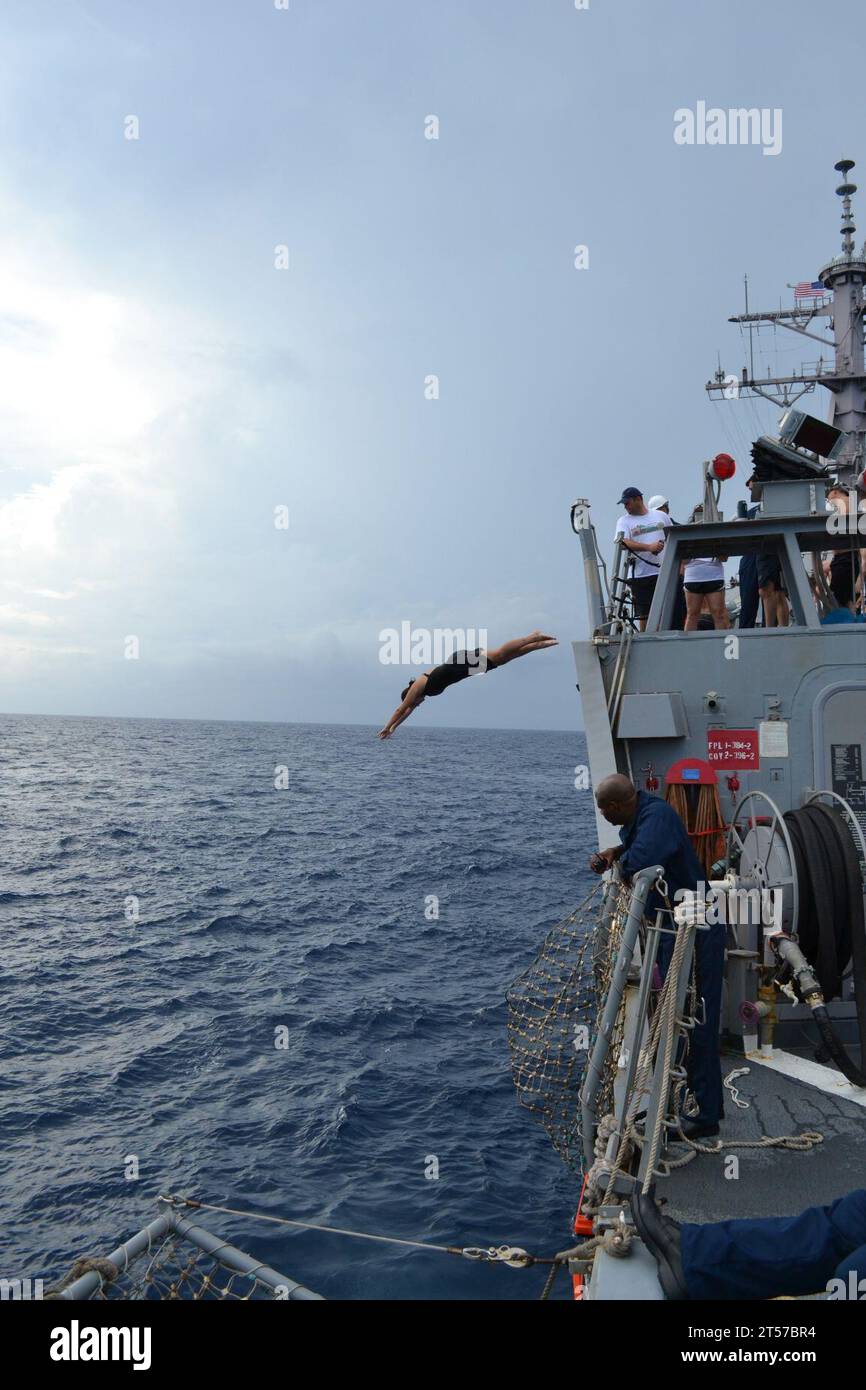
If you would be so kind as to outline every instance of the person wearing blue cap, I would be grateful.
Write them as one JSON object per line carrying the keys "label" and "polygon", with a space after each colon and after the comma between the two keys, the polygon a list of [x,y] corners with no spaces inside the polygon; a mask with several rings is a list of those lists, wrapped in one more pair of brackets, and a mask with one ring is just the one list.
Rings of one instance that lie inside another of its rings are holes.
{"label": "person wearing blue cap", "polygon": [[641,632],[645,629],[660,568],[665,541],[665,532],[672,524],[669,514],[663,511],[648,508],[639,489],[627,486],[618,502],[625,507],[625,513],[617,523],[615,538],[622,537],[624,547],[631,552],[634,562],[633,574],[628,582]]}

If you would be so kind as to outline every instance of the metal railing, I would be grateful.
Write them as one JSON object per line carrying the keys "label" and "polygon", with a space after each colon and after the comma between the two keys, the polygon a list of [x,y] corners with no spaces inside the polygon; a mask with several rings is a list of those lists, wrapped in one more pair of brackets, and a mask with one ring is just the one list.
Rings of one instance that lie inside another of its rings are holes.
{"label": "metal railing", "polygon": [[45,1291],[43,1297],[71,1301],[102,1299],[211,1300],[272,1300],[319,1301],[323,1297],[255,1259],[198,1225],[189,1221],[170,1208],[106,1257],[78,1260],[65,1279]]}

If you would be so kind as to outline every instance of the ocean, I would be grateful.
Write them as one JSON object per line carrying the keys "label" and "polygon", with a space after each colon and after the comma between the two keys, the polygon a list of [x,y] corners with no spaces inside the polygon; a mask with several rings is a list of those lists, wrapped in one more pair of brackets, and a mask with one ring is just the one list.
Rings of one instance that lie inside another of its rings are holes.
{"label": "ocean", "polygon": [[[0,1102],[0,1277],[55,1280],[81,1255],[105,1254],[156,1216],[155,1196],[172,1191],[224,1206],[446,1245],[514,1244],[543,1255],[566,1247],[579,1191],[535,1119],[515,1102],[506,1043],[504,995],[549,928],[580,900],[592,879],[585,861],[595,842],[590,794],[574,790],[574,766],[587,758],[579,733],[407,728],[383,744],[369,727],[23,716],[0,716],[4,845],[0,898],[3,924]],[[428,1252],[205,1213],[200,1223],[329,1299],[536,1299],[547,1270],[516,1271]]]}

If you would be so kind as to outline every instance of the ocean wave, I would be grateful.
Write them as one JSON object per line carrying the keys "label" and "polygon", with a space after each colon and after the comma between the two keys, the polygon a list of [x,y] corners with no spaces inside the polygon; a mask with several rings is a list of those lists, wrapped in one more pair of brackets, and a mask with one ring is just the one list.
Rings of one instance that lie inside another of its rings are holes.
{"label": "ocean wave", "polygon": [[302,963],[307,964],[314,962],[323,962],[327,964],[339,964],[351,956],[371,950],[371,943],[366,939],[356,938],[348,941],[334,941],[309,947],[302,956]]}
{"label": "ocean wave", "polygon": [[[0,737],[14,749],[23,784],[3,805],[10,844],[3,895],[5,987],[0,1115],[5,1155],[0,1211],[7,1261],[23,1273],[59,1275],[82,1253],[103,1252],[156,1215],[151,1196],[166,1181],[225,1205],[285,1214],[336,1212],[335,1225],[406,1234],[504,1231],[531,1174],[523,1244],[544,1250],[564,1220],[574,1192],[539,1128],[514,1104],[503,1025],[505,985],[534,954],[536,939],[576,898],[573,848],[578,812],[549,819],[543,844],[534,844],[542,801],[523,797],[519,776],[488,797],[491,734],[447,730],[383,750],[369,729],[0,717]],[[215,1219],[216,1231],[334,1298],[376,1294],[392,1280],[400,1296],[485,1296],[489,1273],[448,1261],[434,1286],[430,1262],[377,1246],[350,1251],[336,1238],[294,1234]],[[546,786],[576,757],[573,735],[498,734],[503,765],[531,767]],[[64,770],[64,802],[47,807],[42,773],[47,746]],[[278,762],[300,770],[295,798],[276,799],[267,772]],[[447,778],[431,777],[431,753],[457,745]],[[129,1152],[141,1157],[141,1182],[125,1182],[122,1163]],[[425,1180],[426,1156],[439,1156],[442,1182]],[[440,897],[439,921],[424,918],[425,897]],[[285,1054],[273,1046],[278,1023],[290,1030]],[[129,897],[138,899],[139,923],[125,921]],[[134,734],[136,770],[130,773],[129,742]],[[101,794],[88,802],[96,768]],[[515,1279],[505,1296],[526,1297]]]}

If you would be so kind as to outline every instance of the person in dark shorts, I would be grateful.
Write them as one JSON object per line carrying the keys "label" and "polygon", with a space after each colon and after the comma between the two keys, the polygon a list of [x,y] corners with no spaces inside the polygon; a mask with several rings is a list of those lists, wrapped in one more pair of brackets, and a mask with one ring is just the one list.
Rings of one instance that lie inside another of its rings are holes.
{"label": "person in dark shorts", "polygon": [[[725,599],[725,577],[724,566],[727,556],[696,557],[682,562],[680,568],[686,607],[685,631],[725,629],[731,627]],[[699,503],[690,514],[689,523],[701,522],[703,518],[703,505]]]}
{"label": "person in dark shorts", "polygon": [[845,550],[837,550],[833,555],[829,563],[829,586],[839,607],[847,607],[852,613],[855,609],[856,582],[861,570],[861,562],[857,551]]}
{"label": "person in dark shorts", "polygon": [[625,513],[617,523],[615,539],[621,537],[623,545],[633,556],[634,568],[632,577],[627,581],[631,592],[635,616],[638,620],[641,632],[645,629],[659,573],[666,532],[673,523],[667,511],[648,508],[639,489],[627,487],[618,502],[625,507]]}
{"label": "person in dark shorts", "polygon": [[[866,577],[866,549],[857,548],[858,535],[855,531],[852,535],[850,546],[833,552],[832,557],[824,567],[831,591],[839,607],[847,607],[851,612],[855,612],[857,579],[861,578],[861,602],[863,591],[863,582]],[[828,501],[839,514],[848,515],[852,509],[852,500],[855,511],[859,508],[861,498],[857,490],[852,489],[850,497],[848,489],[835,485],[828,491]]]}
{"label": "person in dark shorts", "polygon": [[[757,555],[753,552],[748,552],[740,558],[739,573],[740,611],[737,625],[741,629],[752,629],[756,626],[759,603],[759,595],[757,575]],[[743,504],[744,512],[742,519],[754,519],[761,508],[755,500],[755,480],[753,474],[745,483],[753,505]]]}
{"label": "person in dark shorts", "polygon": [[757,557],[756,566],[758,589],[763,609],[764,627],[768,628],[788,625],[790,612],[787,597],[782,580],[781,561],[777,554],[768,552],[760,552]]}
{"label": "person in dark shorts", "polygon": [[724,557],[705,557],[692,560],[685,564],[683,575],[687,614],[684,631],[698,630],[705,601],[714,627],[719,630],[731,627],[725,600]]}
{"label": "person in dark shorts", "polygon": [[450,686],[470,676],[492,670],[532,651],[558,645],[558,640],[537,630],[525,637],[510,640],[499,647],[485,651],[477,647],[472,653],[465,650],[457,651],[445,662],[416,677],[401,693],[401,702],[379,734],[378,738],[387,739],[425,698],[439,695]]}

